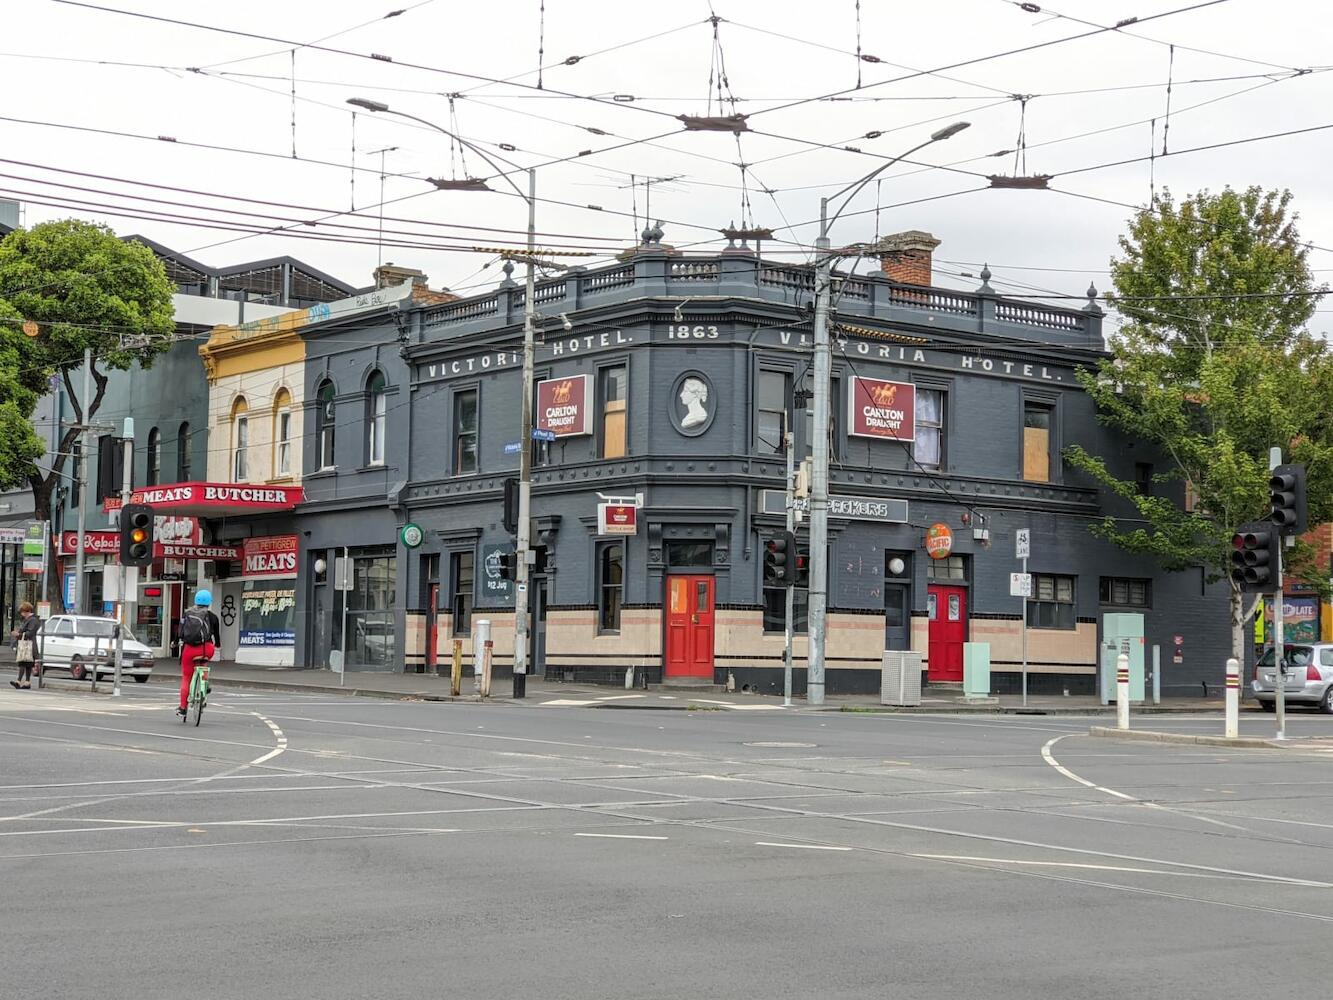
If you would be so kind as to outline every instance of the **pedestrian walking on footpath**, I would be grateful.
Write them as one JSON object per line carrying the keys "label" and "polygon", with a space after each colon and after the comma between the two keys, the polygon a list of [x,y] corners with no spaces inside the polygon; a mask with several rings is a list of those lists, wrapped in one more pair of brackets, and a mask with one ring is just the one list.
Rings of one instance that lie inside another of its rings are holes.
{"label": "pedestrian walking on footpath", "polygon": [[15,689],[30,689],[32,674],[37,646],[37,635],[42,623],[34,613],[33,605],[25,601],[19,606],[20,624],[12,633],[18,670],[18,678],[10,683]]}

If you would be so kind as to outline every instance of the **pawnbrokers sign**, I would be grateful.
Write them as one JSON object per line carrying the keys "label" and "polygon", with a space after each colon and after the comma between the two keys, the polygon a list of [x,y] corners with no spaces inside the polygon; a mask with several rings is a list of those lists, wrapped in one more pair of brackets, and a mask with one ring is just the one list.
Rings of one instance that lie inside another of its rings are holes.
{"label": "pawnbrokers sign", "polygon": [[852,376],[849,397],[848,432],[852,435],[902,441],[912,441],[915,437],[915,386],[911,383],[888,381]]}
{"label": "pawnbrokers sign", "polygon": [[588,374],[538,381],[537,386],[537,402],[536,427],[541,430],[547,430],[559,437],[591,434],[591,379]]}

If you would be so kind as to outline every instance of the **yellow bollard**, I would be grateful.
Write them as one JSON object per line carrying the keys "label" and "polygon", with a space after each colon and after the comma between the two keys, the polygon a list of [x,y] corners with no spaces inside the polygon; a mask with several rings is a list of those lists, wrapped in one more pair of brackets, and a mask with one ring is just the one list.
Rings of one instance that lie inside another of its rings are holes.
{"label": "yellow bollard", "polygon": [[461,693],[462,667],[462,657],[463,643],[461,638],[454,638],[453,643],[451,681],[451,695],[457,698]]}

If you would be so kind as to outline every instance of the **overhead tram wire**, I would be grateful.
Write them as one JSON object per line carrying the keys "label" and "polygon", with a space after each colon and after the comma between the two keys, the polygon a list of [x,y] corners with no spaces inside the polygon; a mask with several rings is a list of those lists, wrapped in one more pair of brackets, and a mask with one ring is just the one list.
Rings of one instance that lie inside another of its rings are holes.
{"label": "overhead tram wire", "polygon": [[[958,61],[928,70],[917,71],[901,76],[865,84],[860,90],[875,88],[978,64],[1084,39],[1111,32],[1117,29],[1100,27],[1086,32],[1018,47],[1000,52]],[[848,94],[856,93],[858,88],[848,88],[820,95],[750,112],[750,118]],[[1191,5],[1138,18],[1137,25],[1185,13],[1218,5],[1229,0],[1200,0]],[[62,3],[73,3],[77,0],[53,0]]]}

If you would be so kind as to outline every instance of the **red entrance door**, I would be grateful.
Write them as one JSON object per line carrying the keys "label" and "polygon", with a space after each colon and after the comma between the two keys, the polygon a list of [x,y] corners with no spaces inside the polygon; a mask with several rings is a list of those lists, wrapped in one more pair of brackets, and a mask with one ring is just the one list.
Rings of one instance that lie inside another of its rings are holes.
{"label": "red entrance door", "polygon": [[429,586],[429,601],[426,614],[427,614],[426,656],[425,663],[428,671],[434,671],[438,664],[438,607],[439,585],[436,583]]}
{"label": "red entrance door", "polygon": [[714,580],[713,576],[673,575],[667,577],[665,678],[700,678],[712,681],[714,674]]}
{"label": "red entrance door", "polygon": [[966,640],[967,604],[967,590],[960,587],[930,585],[928,589],[928,681],[945,682],[961,682],[963,678],[963,644]]}

